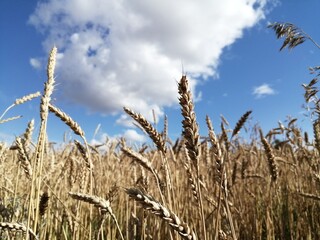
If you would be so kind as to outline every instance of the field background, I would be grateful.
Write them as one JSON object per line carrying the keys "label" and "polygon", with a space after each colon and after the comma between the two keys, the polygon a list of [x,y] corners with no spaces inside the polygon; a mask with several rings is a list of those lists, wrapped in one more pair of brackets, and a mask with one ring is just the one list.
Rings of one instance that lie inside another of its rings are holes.
{"label": "field background", "polygon": [[[320,239],[320,177],[319,173],[320,125],[318,121],[313,123],[314,135],[310,137],[297,126],[296,119],[289,119],[286,125],[281,124],[267,133],[263,133],[259,126],[251,126],[246,123],[253,112],[249,111],[240,116],[236,126],[230,126],[226,119],[222,119],[220,126],[213,127],[209,115],[206,120],[208,131],[208,136],[200,136],[192,97],[187,77],[183,75],[178,85],[179,99],[183,120],[181,139],[168,139],[168,121],[160,132],[141,115],[127,108],[123,109],[149,137],[153,140],[143,145],[128,144],[125,139],[107,141],[103,144],[94,146],[87,143],[85,134],[79,125],[66,113],[51,103],[51,97],[55,84],[54,77],[55,59],[57,49],[53,48],[48,59],[47,78],[43,94],[37,93],[28,95],[18,99],[7,110],[41,96],[40,107],[41,126],[36,141],[32,141],[34,122],[30,121],[25,133],[17,137],[13,145],[1,144],[0,154],[1,188],[0,217],[1,239],[71,239],[272,239]],[[78,139],[71,142],[65,142],[61,147],[55,147],[46,136],[47,119],[56,116],[68,125]],[[317,103],[314,94],[316,79],[305,86],[307,99],[311,99],[317,108]],[[246,129],[250,132],[250,139],[241,139],[240,134]],[[15,124],[12,118],[2,118],[1,124]]]}

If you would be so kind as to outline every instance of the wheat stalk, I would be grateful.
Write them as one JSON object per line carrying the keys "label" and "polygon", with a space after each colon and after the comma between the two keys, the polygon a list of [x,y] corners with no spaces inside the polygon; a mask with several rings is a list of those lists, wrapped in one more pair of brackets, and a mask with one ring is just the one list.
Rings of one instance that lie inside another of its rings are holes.
{"label": "wheat stalk", "polygon": [[[53,47],[49,55],[47,67],[47,80],[44,85],[44,90],[43,94],[41,98],[40,107],[40,115],[41,123],[38,138],[35,159],[33,169],[37,171],[33,176],[30,193],[28,215],[27,228],[29,228],[31,221],[31,212],[33,212],[33,204],[35,198],[35,213],[36,211],[34,222],[33,231],[37,233],[39,211],[39,207],[41,187],[42,177],[42,172],[44,157],[45,147],[46,133],[48,113],[48,108],[54,88],[55,81],[54,78],[54,72],[56,61],[57,48]],[[28,234],[27,232],[26,240],[28,239]]]}

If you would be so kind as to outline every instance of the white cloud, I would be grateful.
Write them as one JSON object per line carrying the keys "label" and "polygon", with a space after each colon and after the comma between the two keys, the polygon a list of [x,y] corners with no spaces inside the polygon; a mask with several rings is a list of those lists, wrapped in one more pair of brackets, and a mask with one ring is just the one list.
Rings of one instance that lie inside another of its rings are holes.
{"label": "white cloud", "polygon": [[256,96],[258,98],[265,97],[263,96],[269,95],[273,95],[275,94],[275,90],[271,88],[268,84],[263,84],[257,87],[254,87],[253,92],[252,94]]}
{"label": "white cloud", "polygon": [[117,143],[121,138],[125,138],[128,143],[135,143],[139,142],[140,143],[144,143],[148,141],[147,135],[138,133],[136,130],[132,129],[126,129],[122,134],[118,134],[111,136],[106,133],[101,133],[96,135],[95,138],[90,140],[90,144],[95,145],[105,144],[105,146],[99,148],[102,150],[107,150],[110,146],[116,142]]}
{"label": "white cloud", "polygon": [[135,142],[145,143],[147,141],[147,137],[145,135],[139,134],[136,130],[132,129],[129,129],[124,132],[123,137],[130,142],[130,141]]}
{"label": "white cloud", "polygon": [[117,1],[95,0],[49,0],[38,4],[34,12],[30,17],[29,22],[45,34],[44,46],[47,52],[55,44],[58,48],[60,53],[57,66],[57,81],[64,82],[59,86],[72,101],[85,106],[91,111],[95,111],[107,114],[117,114],[122,111],[122,107],[126,106],[145,115],[148,119],[152,119],[151,109],[154,109],[158,116],[163,115],[163,107],[169,107],[177,103],[177,82],[181,76],[181,62],[190,79],[190,83],[194,91],[197,83],[195,79],[200,76],[204,78],[217,75],[217,68],[220,56],[224,48],[230,45],[242,36],[244,29],[252,27],[260,20],[264,18],[265,7],[268,0],[205,0],[200,3],[193,0],[172,0],[153,1],[131,0]]}
{"label": "white cloud", "polygon": [[12,143],[13,143],[15,139],[14,136],[11,135],[3,132],[0,132],[0,143],[3,143],[7,145],[12,145]]}
{"label": "white cloud", "polygon": [[41,66],[41,61],[39,59],[35,58],[30,58],[29,62],[32,67],[36,69],[40,69],[42,65]]}

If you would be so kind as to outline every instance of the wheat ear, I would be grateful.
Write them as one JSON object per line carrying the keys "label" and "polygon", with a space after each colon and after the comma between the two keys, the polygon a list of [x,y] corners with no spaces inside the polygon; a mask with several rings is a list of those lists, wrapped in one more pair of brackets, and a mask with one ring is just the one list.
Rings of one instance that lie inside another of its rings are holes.
{"label": "wheat ear", "polygon": [[247,120],[249,116],[252,112],[251,110],[249,111],[247,111],[239,120],[236,124],[236,125],[232,133],[232,134],[231,138],[238,134],[240,130],[243,126]]}
{"label": "wheat ear", "polygon": [[48,192],[44,192],[41,196],[39,204],[39,212],[40,216],[43,216],[45,213],[48,207],[49,197]]}
{"label": "wheat ear", "polygon": [[160,179],[158,175],[151,162],[141,154],[136,152],[131,149],[124,146],[122,146],[122,150],[125,154],[126,155],[130,157],[138,163],[143,167],[152,173],[155,178],[157,185],[161,198],[162,202],[165,203],[164,197],[161,190],[160,183]]}
{"label": "wheat ear", "polygon": [[21,161],[21,166],[22,166],[29,179],[32,177],[32,169],[29,157],[25,147],[22,142],[20,137],[17,137],[15,142],[18,150],[18,159],[20,163]]}
{"label": "wheat ear", "polygon": [[34,98],[39,97],[41,95],[40,92],[35,92],[37,93],[33,93],[22,97],[23,98],[16,99],[14,103],[7,108],[0,117],[0,121],[8,111],[15,106],[18,105],[22,104],[33,99]]}
{"label": "wheat ear", "polygon": [[165,141],[160,133],[153,127],[151,123],[146,120],[141,114],[136,113],[132,110],[126,107],[123,107],[124,111],[130,116],[146,131],[149,136],[153,141],[157,147],[158,150],[164,153],[166,153],[166,150]]}
{"label": "wheat ear", "polygon": [[176,231],[177,231],[182,238],[192,240],[196,239],[196,235],[195,234],[186,223],[182,222],[178,217],[178,216],[168,209],[162,205],[151,196],[147,194],[146,194],[139,190],[134,188],[129,188],[125,189],[126,193],[133,199],[139,203],[143,208],[151,212],[165,221]]}
{"label": "wheat ear", "polygon": [[90,158],[89,151],[88,153],[88,148],[85,148],[79,141],[75,140],[74,141],[74,142],[76,146],[84,160],[88,169],[93,169],[93,164]]}
{"label": "wheat ear", "polygon": [[0,124],[1,124],[11,121],[19,119],[23,116],[21,115],[17,116],[16,116],[4,119],[0,120]]}
{"label": "wheat ear", "polygon": [[180,81],[178,87],[178,91],[180,95],[179,100],[182,115],[184,118],[182,122],[183,128],[183,135],[185,139],[185,145],[188,150],[188,154],[192,163],[196,166],[198,165],[199,157],[199,145],[200,147],[199,138],[199,134],[198,125],[196,121],[196,118],[194,110],[194,105],[192,100],[192,96],[190,90],[188,89],[189,85],[186,76],[183,76]]}
{"label": "wheat ear", "polygon": [[76,122],[68,115],[58,108],[49,103],[48,108],[49,106],[49,110],[53,113],[59,118],[68,126],[72,129],[75,134],[80,136],[83,137],[84,137],[84,133],[83,131],[77,122]]}
{"label": "wheat ear", "polygon": [[23,135],[24,139],[23,140],[23,145],[24,145],[26,149],[28,149],[32,139],[32,135],[34,130],[34,119],[33,119],[29,122],[24,134]]}
{"label": "wheat ear", "polygon": [[205,219],[202,200],[201,194],[200,177],[199,154],[200,156],[200,143],[199,128],[196,120],[196,116],[194,110],[194,105],[191,92],[189,89],[189,83],[185,74],[181,79],[178,85],[179,101],[181,108],[181,113],[184,119],[182,121],[183,129],[182,133],[184,137],[185,141],[185,145],[188,151],[189,157],[196,170],[197,183],[197,187],[198,193],[197,195],[199,200],[199,212],[202,224],[202,228],[204,240],[206,240],[206,232]]}
{"label": "wheat ear", "polygon": [[24,233],[29,233],[36,239],[38,239],[37,235],[29,228],[28,228],[24,225],[21,223],[16,223],[4,222],[0,222],[0,229],[11,231],[20,231]]}
{"label": "wheat ear", "polygon": [[260,130],[260,135],[261,141],[265,150],[266,155],[267,157],[269,169],[272,181],[276,181],[278,177],[278,168],[276,162],[275,157],[273,153],[272,149],[270,145],[264,137],[261,128]]}
{"label": "wheat ear", "polygon": [[88,203],[91,204],[100,209],[103,214],[108,213],[109,213],[115,222],[115,223],[120,234],[122,239],[124,240],[124,238],[120,228],[117,220],[116,217],[112,211],[109,200],[106,200],[97,196],[79,193],[77,193],[69,192],[69,195],[74,199],[80,200]]}

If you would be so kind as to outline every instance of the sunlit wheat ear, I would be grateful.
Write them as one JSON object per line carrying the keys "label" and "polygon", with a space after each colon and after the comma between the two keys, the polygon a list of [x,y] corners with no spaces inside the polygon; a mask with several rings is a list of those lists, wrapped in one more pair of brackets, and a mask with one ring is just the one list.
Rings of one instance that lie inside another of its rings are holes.
{"label": "sunlit wheat ear", "polygon": [[58,108],[49,103],[48,108],[49,106],[49,110],[53,113],[59,118],[68,126],[72,129],[75,134],[80,136],[83,137],[85,135],[83,131],[77,122],[76,122],[68,115]]}
{"label": "sunlit wheat ear", "polygon": [[247,111],[239,120],[236,124],[236,125],[232,133],[232,134],[231,138],[238,134],[241,129],[247,120],[249,116],[252,112],[253,111]]}
{"label": "sunlit wheat ear", "polygon": [[79,141],[75,140],[74,141],[74,142],[76,146],[84,160],[88,169],[93,169],[93,164],[90,158],[90,156],[88,152],[88,149],[83,146]]}
{"label": "sunlit wheat ear", "polygon": [[149,136],[153,141],[157,147],[158,150],[164,153],[166,152],[165,139],[163,139],[162,135],[153,127],[151,123],[144,118],[141,114],[136,113],[130,109],[126,107],[123,107],[124,111],[136,121],[143,129]]}
{"label": "sunlit wheat ear", "polygon": [[37,93],[34,93],[24,96],[21,98],[16,99],[14,103],[7,108],[0,117],[0,121],[6,113],[12,108],[17,105],[19,105],[31,100],[42,95],[41,94],[40,92],[35,92]]}
{"label": "sunlit wheat ear", "polygon": [[23,144],[20,137],[17,137],[15,143],[18,150],[18,159],[26,174],[28,178],[31,178],[33,173],[29,157],[24,145]]}
{"label": "sunlit wheat ear", "polygon": [[221,155],[221,151],[219,142],[214,131],[214,129],[210,118],[207,114],[206,119],[206,121],[209,132],[209,137],[212,147],[212,148],[215,158],[219,157],[219,159]]}
{"label": "sunlit wheat ear", "polygon": [[177,231],[182,238],[191,240],[196,239],[196,235],[195,234],[188,225],[180,220],[177,215],[173,213],[173,212],[162,205],[151,196],[147,194],[146,194],[139,190],[134,188],[128,188],[125,190],[129,197],[131,198],[138,202],[143,208],[164,220],[166,222],[176,231]]}
{"label": "sunlit wheat ear", "polygon": [[75,199],[89,203],[100,209],[102,214],[106,214],[106,213],[110,214],[113,219],[114,220],[121,237],[121,239],[124,239],[116,217],[113,212],[110,205],[110,201],[94,195],[91,195],[79,193],[69,192],[70,198],[71,196],[74,200]]}
{"label": "sunlit wheat ear", "polygon": [[196,170],[196,177],[198,194],[199,204],[199,212],[202,229],[203,239],[206,240],[206,225],[201,194],[200,177],[200,166],[199,162],[200,156],[200,142],[199,129],[198,124],[196,120],[196,115],[194,111],[194,105],[191,92],[189,89],[189,83],[186,76],[184,74],[178,84],[178,92],[180,96],[179,99],[179,103],[181,107],[181,113],[183,117],[182,123],[183,127],[182,134],[184,138],[186,149],[187,147],[189,157],[192,163]]}
{"label": "sunlit wheat ear", "polygon": [[28,149],[32,139],[32,136],[34,128],[34,119],[32,119],[28,124],[27,129],[26,129],[24,134],[23,135],[24,139],[23,140],[23,144],[26,149]]}
{"label": "sunlit wheat ear", "polygon": [[28,233],[27,232],[35,238],[33,239],[38,239],[37,235],[29,228],[29,229],[24,225],[21,223],[16,223],[4,222],[0,222],[0,229],[2,230],[6,230],[11,232],[15,232],[19,231],[24,233]]}
{"label": "sunlit wheat ear", "polygon": [[265,151],[267,158],[268,162],[269,170],[271,177],[272,181],[274,182],[277,180],[278,176],[278,169],[274,154],[273,153],[272,149],[270,145],[264,137],[261,128],[260,130],[260,135],[261,141],[265,150]]}
{"label": "sunlit wheat ear", "polygon": [[27,95],[21,98],[15,100],[14,105],[17,105],[22,104],[35,98],[41,96],[41,94],[38,90],[38,92]]}
{"label": "sunlit wheat ear", "polygon": [[[224,124],[225,123],[221,122],[221,142],[223,142],[225,146],[225,150],[228,151],[230,147],[230,143],[228,138],[227,131],[224,126]],[[223,146],[222,143],[221,146]]]}
{"label": "sunlit wheat ear", "polygon": [[104,213],[108,213],[113,214],[112,210],[110,206],[110,202],[109,201],[104,199],[97,196],[85,194],[79,193],[69,192],[70,197],[71,197],[74,199],[80,200],[94,205],[94,206],[98,208]]}
{"label": "sunlit wheat ear", "polygon": [[220,146],[221,145],[219,142],[218,138],[217,138],[213,128],[211,120],[209,116],[206,116],[206,121],[209,132],[209,137],[212,147],[215,163],[215,170],[216,172],[215,177],[216,181],[220,186],[222,179],[223,164],[222,150]]}
{"label": "sunlit wheat ear", "polygon": [[200,145],[199,138],[199,130],[198,125],[196,121],[196,116],[194,110],[194,106],[191,93],[189,89],[189,84],[186,76],[182,76],[182,77],[178,85],[178,91],[180,96],[179,101],[181,108],[181,112],[184,119],[182,120],[183,129],[182,133],[184,137],[185,141],[186,148],[188,149],[188,154],[193,164],[196,166],[198,165],[199,155],[199,149]]}
{"label": "sunlit wheat ear", "polygon": [[22,117],[22,115],[18,115],[20,116],[17,116],[5,119],[0,120],[0,124],[1,124],[15,120],[16,120]]}
{"label": "sunlit wheat ear", "polygon": [[53,47],[51,51],[48,59],[47,70],[47,80],[45,83],[44,92],[42,98],[41,97],[40,112],[41,120],[43,121],[47,119],[48,115],[48,107],[51,100],[51,96],[53,92],[54,88],[54,82],[55,84],[54,75],[54,71],[56,63],[56,59],[57,49],[56,47]]}
{"label": "sunlit wheat ear", "polygon": [[221,114],[220,113],[220,117],[223,124],[227,126],[231,126],[230,125],[226,118]]}
{"label": "sunlit wheat ear", "polygon": [[139,164],[146,169],[152,173],[156,181],[159,192],[161,196],[161,199],[163,203],[165,202],[160,185],[160,179],[157,172],[152,165],[152,163],[146,158],[141,154],[133,151],[133,150],[124,146],[121,147],[123,148],[121,148],[125,155],[126,155],[130,157]]}
{"label": "sunlit wheat ear", "polygon": [[149,171],[153,174],[154,174],[157,179],[158,177],[156,171],[152,165],[152,163],[145,157],[141,154],[136,152],[129,148],[125,146],[122,146],[121,148],[124,154],[130,157],[139,164]]}

